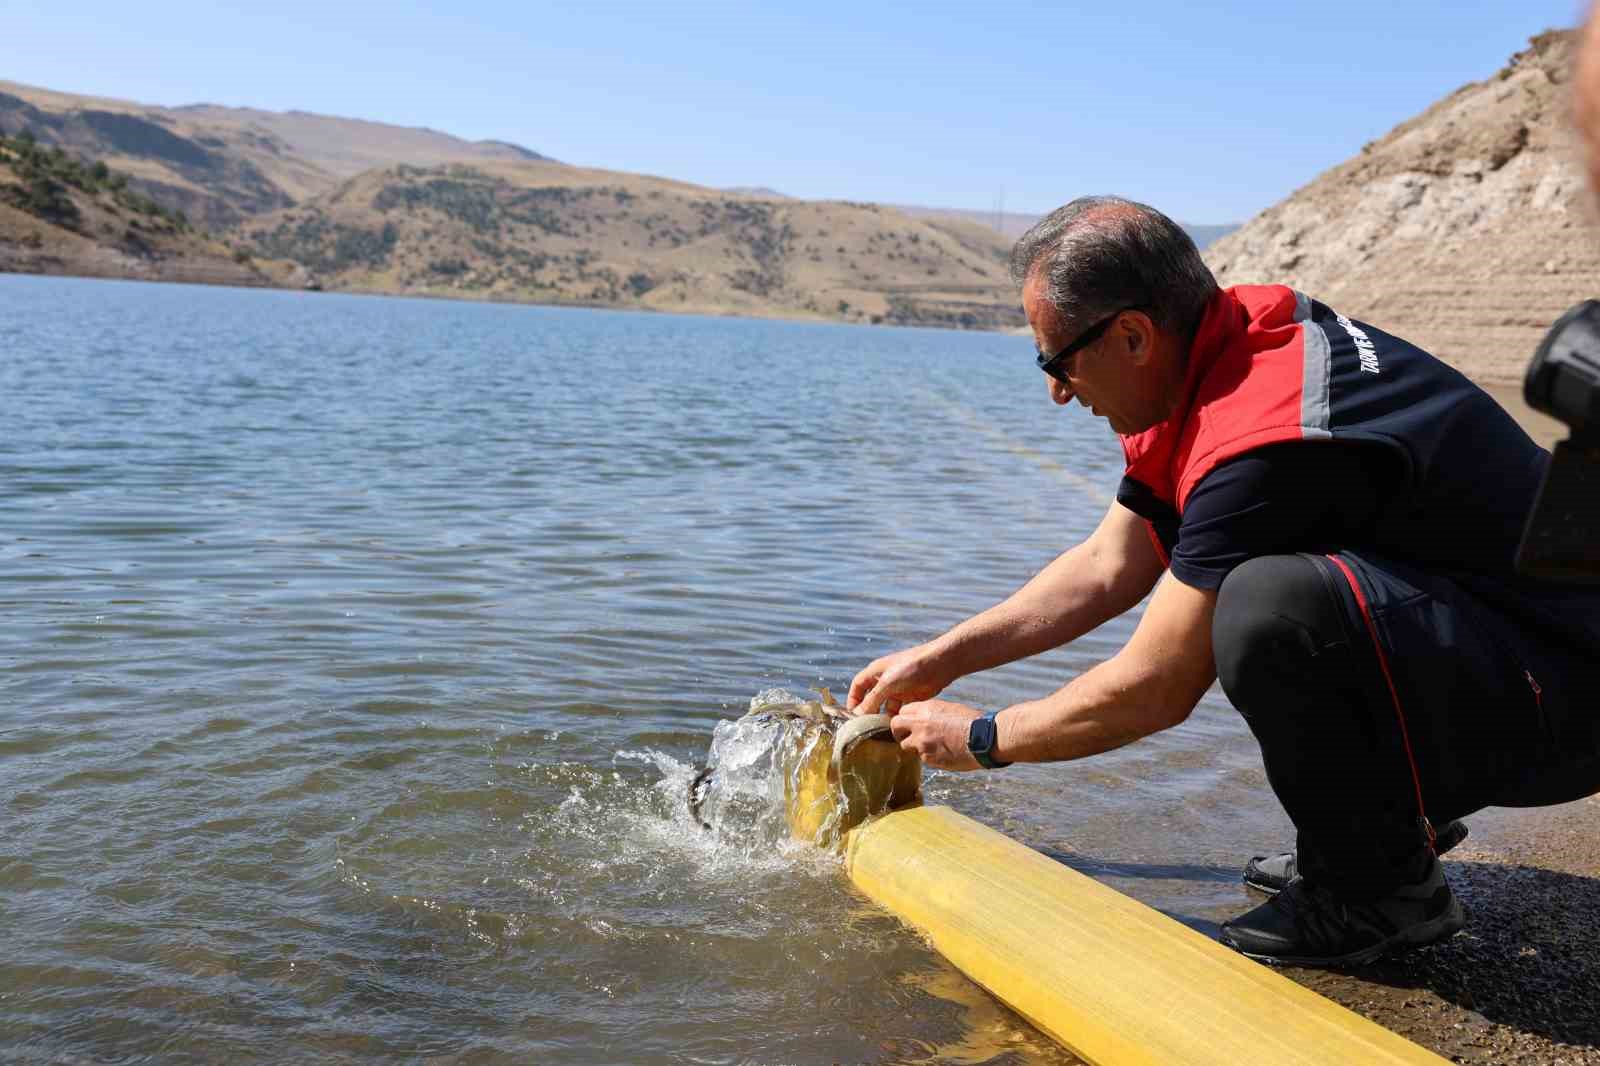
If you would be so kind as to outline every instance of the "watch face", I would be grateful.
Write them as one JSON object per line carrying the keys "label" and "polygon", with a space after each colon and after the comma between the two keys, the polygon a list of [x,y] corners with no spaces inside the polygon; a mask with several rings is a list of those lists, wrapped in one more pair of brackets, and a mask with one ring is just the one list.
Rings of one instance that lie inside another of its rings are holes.
{"label": "watch face", "polygon": [[993,769],[1011,765],[1010,761],[1000,761],[991,756],[997,737],[997,726],[994,714],[989,714],[976,719],[969,726],[968,745],[969,751],[983,767]]}
{"label": "watch face", "polygon": [[988,753],[993,748],[995,733],[995,724],[993,719],[987,716],[983,716],[973,720],[969,728],[968,745],[969,751],[975,755]]}

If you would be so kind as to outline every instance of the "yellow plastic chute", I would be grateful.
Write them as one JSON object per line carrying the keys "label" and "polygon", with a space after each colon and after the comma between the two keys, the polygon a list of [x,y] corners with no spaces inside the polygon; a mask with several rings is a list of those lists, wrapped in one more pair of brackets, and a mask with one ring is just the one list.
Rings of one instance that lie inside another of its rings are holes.
{"label": "yellow plastic chute", "polygon": [[[793,836],[811,841],[845,830],[846,869],[857,888],[926,936],[952,964],[1051,1037],[1093,1066],[1320,1066],[1442,1064],[1445,1060],[1166,916],[947,808],[916,804],[920,764],[904,762],[894,743],[860,739],[846,750],[819,735],[791,767],[787,796]],[[890,812],[862,823],[860,818],[886,809]]]}

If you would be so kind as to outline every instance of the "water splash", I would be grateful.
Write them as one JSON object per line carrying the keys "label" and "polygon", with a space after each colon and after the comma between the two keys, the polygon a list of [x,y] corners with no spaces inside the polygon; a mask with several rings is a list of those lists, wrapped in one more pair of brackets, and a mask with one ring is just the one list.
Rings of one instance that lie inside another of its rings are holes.
{"label": "water splash", "polygon": [[[716,723],[704,766],[697,770],[658,751],[618,751],[614,760],[650,763],[662,774],[653,787],[656,810],[664,810],[675,831],[691,825],[701,838],[695,844],[749,860],[811,849],[795,839],[796,797],[816,792],[818,783],[802,779],[823,769],[832,750],[833,728],[841,713],[831,704],[805,700],[782,688],[769,688],[752,698],[745,716]],[[801,834],[826,850],[838,835],[831,831],[838,816],[830,810],[822,813],[819,830]]]}
{"label": "water splash", "polygon": [[758,694],[744,718],[717,725],[706,767],[691,781],[686,799],[692,816],[709,831],[722,837],[738,837],[771,847],[790,837],[833,851],[842,844],[845,833],[866,819],[918,798],[921,763],[894,744],[883,717],[850,719],[824,689],[821,702],[799,700],[783,689],[770,689]]}
{"label": "water splash", "polygon": [[717,723],[705,766],[693,779],[682,797],[691,816],[718,839],[764,849],[773,847],[788,837],[784,814],[784,795],[780,752],[790,733],[781,718],[755,715]]}

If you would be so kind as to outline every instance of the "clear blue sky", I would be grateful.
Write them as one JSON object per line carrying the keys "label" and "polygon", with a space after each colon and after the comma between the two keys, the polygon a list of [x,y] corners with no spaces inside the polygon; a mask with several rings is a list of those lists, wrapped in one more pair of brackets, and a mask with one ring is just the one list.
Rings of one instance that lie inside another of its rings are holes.
{"label": "clear blue sky", "polygon": [[479,0],[433,3],[281,0],[238,4],[77,0],[8,0],[0,5],[1,77],[52,88],[166,104],[201,102],[311,111],[436,128],[465,137],[506,139],[573,163],[652,173],[718,186],[767,185],[795,195],[992,209],[1002,189],[1009,210],[1042,211],[1084,192],[1117,192],[1143,199],[1188,222],[1237,221],[1264,208],[1451,90],[1491,74],[1536,31],[1579,21],[1581,0],[1349,0],[1339,3],[1160,0],[1100,3],[941,2],[642,3],[620,0],[552,4]]}

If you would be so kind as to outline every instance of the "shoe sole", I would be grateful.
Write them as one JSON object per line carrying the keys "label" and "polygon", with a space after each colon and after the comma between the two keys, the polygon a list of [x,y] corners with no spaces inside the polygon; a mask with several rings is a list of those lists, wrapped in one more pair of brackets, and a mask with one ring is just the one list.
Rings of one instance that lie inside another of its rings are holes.
{"label": "shoe sole", "polygon": [[[1247,887],[1270,896],[1274,895],[1286,887],[1286,883],[1275,880],[1267,881],[1253,879],[1247,868],[1242,878],[1243,884]],[[1461,828],[1459,835],[1448,833],[1438,840],[1439,849],[1437,854],[1441,856],[1462,843],[1468,837],[1468,828],[1464,822],[1458,822]]]}
{"label": "shoe sole", "polygon": [[1359,951],[1336,957],[1299,957],[1266,955],[1243,950],[1231,943],[1225,932],[1219,940],[1226,946],[1253,960],[1273,965],[1319,968],[1334,968],[1366,965],[1398,949],[1416,948],[1440,942],[1460,931],[1465,925],[1465,913],[1459,901],[1453,898],[1448,909],[1438,917],[1403,930],[1389,938]]}

